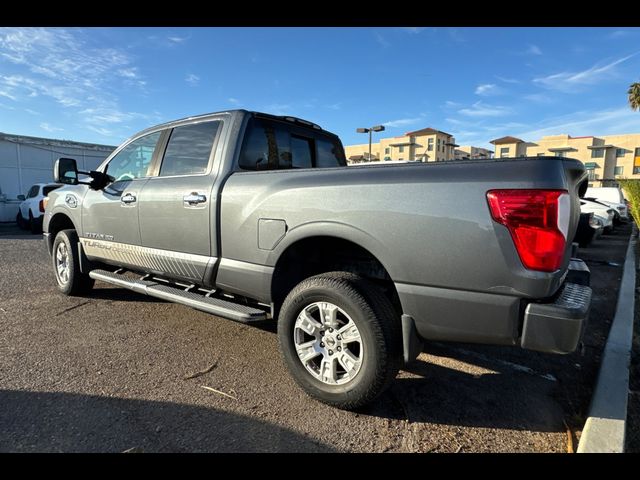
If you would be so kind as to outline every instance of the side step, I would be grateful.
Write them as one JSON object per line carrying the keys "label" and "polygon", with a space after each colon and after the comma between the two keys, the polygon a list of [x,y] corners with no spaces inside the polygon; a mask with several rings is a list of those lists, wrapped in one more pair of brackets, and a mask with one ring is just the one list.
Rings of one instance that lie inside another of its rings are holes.
{"label": "side step", "polygon": [[132,290],[137,292],[172,302],[181,304],[225,318],[243,323],[266,320],[267,312],[256,308],[215,297],[210,297],[151,280],[130,278],[123,275],[103,270],[93,270],[88,273],[91,278]]}

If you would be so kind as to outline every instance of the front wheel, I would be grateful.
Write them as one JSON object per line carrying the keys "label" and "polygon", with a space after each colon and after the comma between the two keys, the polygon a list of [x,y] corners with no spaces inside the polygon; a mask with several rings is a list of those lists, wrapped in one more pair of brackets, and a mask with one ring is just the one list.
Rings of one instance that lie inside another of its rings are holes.
{"label": "front wheel", "polygon": [[371,402],[385,390],[395,378],[402,362],[402,347],[399,317],[382,290],[368,280],[348,272],[333,272],[315,276],[304,280],[291,291],[283,303],[278,320],[278,333],[280,345],[285,362],[295,381],[311,396],[327,404],[344,409],[354,409]]}
{"label": "front wheel", "polygon": [[64,295],[78,296],[88,292],[93,286],[95,281],[86,274],[81,273],[79,265],[78,237],[74,229],[69,229],[58,232],[55,238],[52,251],[52,256],[53,266],[58,288]]}

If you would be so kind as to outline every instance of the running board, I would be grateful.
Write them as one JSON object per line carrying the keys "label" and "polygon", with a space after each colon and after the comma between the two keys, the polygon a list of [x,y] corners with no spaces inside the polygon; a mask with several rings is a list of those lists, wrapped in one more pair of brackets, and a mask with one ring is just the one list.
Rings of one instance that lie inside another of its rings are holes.
{"label": "running board", "polygon": [[228,319],[245,323],[250,322],[267,320],[267,312],[256,308],[215,297],[207,296],[185,290],[149,279],[138,279],[127,277],[123,275],[103,270],[93,270],[88,273],[91,278],[132,290],[137,292],[172,302],[178,303]]}

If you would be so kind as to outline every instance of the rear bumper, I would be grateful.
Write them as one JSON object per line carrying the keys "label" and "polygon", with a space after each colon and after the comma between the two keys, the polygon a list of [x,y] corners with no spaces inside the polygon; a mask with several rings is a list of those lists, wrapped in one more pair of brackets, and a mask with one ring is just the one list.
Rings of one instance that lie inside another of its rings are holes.
{"label": "rear bumper", "polygon": [[428,340],[508,345],[519,345],[524,348],[544,352],[565,354],[574,351],[580,342],[587,321],[591,303],[590,272],[585,263],[578,259],[571,259],[564,283],[548,303],[528,302],[521,297],[446,289],[415,285],[395,283],[403,309],[403,333],[405,361],[412,359],[419,353],[418,345],[423,340]]}
{"label": "rear bumper", "polygon": [[581,340],[587,321],[590,309],[592,291],[589,286],[566,282],[554,302],[545,304],[533,303],[529,304],[525,310],[523,329],[521,339],[522,348],[544,352],[564,354],[573,352]]}

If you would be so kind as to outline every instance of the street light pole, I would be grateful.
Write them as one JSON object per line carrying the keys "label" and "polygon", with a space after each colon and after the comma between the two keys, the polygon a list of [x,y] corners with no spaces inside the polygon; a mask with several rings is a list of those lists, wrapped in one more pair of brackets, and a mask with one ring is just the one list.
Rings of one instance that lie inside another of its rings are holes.
{"label": "street light pole", "polygon": [[382,125],[378,125],[368,128],[357,128],[357,133],[369,133],[369,154],[368,161],[371,161],[372,138],[372,132],[377,132],[384,131],[385,127]]}

